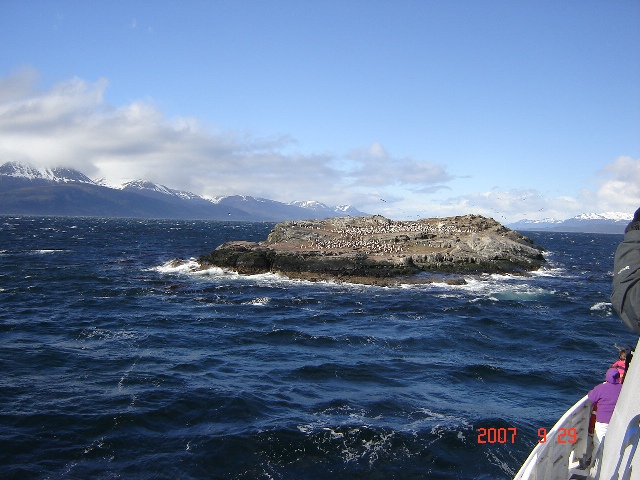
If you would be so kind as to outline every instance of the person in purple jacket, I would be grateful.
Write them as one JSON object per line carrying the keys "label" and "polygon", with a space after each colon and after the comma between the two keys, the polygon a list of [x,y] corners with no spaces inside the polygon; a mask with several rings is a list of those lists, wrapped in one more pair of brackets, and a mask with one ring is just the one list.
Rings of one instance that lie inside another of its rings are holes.
{"label": "person in purple jacket", "polygon": [[622,387],[620,380],[620,374],[617,368],[609,368],[605,376],[606,382],[598,385],[588,392],[588,398],[593,404],[597,404],[597,408],[595,428],[595,441],[594,450],[598,448],[604,438]]}

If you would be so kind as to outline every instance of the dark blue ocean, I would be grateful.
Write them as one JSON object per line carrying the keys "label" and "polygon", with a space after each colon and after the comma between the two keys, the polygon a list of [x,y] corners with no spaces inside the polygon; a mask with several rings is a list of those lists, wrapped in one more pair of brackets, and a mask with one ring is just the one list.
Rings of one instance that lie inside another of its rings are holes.
{"label": "dark blue ocean", "polygon": [[[490,275],[466,277],[466,286],[435,284],[392,288],[289,280],[275,275],[241,276],[216,270],[196,272],[187,263],[177,268],[169,261],[207,253],[226,240],[263,240],[274,224],[0,216],[0,479],[510,479],[538,440],[538,428],[550,428],[560,415],[599,382],[617,354],[614,344],[633,344],[637,341],[613,313],[609,300],[613,253],[622,235],[528,233],[547,250],[548,267],[530,277]],[[517,429],[505,442],[478,444],[478,429]]]}

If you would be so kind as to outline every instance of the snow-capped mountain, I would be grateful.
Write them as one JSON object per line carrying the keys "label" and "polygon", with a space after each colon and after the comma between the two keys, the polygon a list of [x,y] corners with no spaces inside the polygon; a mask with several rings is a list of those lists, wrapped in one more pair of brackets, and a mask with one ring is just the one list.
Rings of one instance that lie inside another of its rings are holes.
{"label": "snow-capped mountain", "polygon": [[290,205],[292,205],[313,210],[320,211],[325,210],[329,208],[324,204],[323,203],[311,200],[312,201],[298,201],[290,202]]}
{"label": "snow-capped mountain", "polygon": [[16,162],[8,162],[0,166],[0,175],[12,178],[28,180],[29,181],[42,181],[58,183],[95,183],[83,173],[73,169],[57,167],[55,168],[38,169],[32,166],[23,164]]}
{"label": "snow-capped mountain", "polygon": [[295,220],[336,216],[354,216],[367,215],[349,206],[331,207],[316,201],[283,203],[272,200],[247,196],[233,196],[206,198],[187,191],[176,190],[166,186],[143,180],[137,180],[118,185],[111,185],[103,179],[94,181],[77,170],[65,168],[40,169],[16,162],[8,162],[0,166],[0,214],[25,214],[120,217],[229,220],[244,221],[272,221]]}
{"label": "snow-capped mountain", "polygon": [[167,187],[163,185],[156,184],[152,182],[141,180],[135,180],[128,182],[124,183],[121,187],[121,189],[126,190],[146,190],[163,194],[168,195],[173,195],[172,190]]}
{"label": "snow-capped mountain", "polygon": [[165,195],[173,196],[188,200],[205,200],[204,198],[191,192],[172,189],[163,185],[143,180],[137,180],[128,182],[116,187],[123,190],[129,190],[136,191],[134,190],[153,192]]}
{"label": "snow-capped mountain", "polygon": [[211,199],[211,201],[222,206],[230,206],[244,211],[254,215],[258,215],[268,221],[279,221],[279,219],[285,219],[296,220],[314,218],[326,218],[336,216],[361,216],[366,214],[351,207],[349,211],[339,210],[335,207],[330,207],[319,202],[315,201],[297,202],[285,203],[263,198],[241,195],[236,195],[232,196],[218,197]]}
{"label": "snow-capped mountain", "polygon": [[552,218],[546,218],[539,220],[534,220],[524,219],[510,225],[525,226],[537,226],[535,225],[542,226],[546,227],[552,225],[559,224],[564,221]]}
{"label": "snow-capped mountain", "polygon": [[596,233],[611,233],[609,234],[623,233],[626,226],[633,217],[633,213],[613,212],[606,212],[602,213],[584,213],[565,220],[550,219],[536,220],[523,220],[507,225],[510,228],[515,230],[573,232]]}
{"label": "snow-capped mountain", "polygon": [[633,214],[629,213],[617,212],[605,212],[601,214],[593,213],[581,214],[573,218],[579,220],[605,220],[620,221],[629,222],[633,219]]}
{"label": "snow-capped mountain", "polygon": [[364,214],[350,205],[341,205],[333,207],[330,207],[323,203],[310,200],[312,201],[294,201],[289,204],[317,212],[323,215],[332,216],[360,216]]}

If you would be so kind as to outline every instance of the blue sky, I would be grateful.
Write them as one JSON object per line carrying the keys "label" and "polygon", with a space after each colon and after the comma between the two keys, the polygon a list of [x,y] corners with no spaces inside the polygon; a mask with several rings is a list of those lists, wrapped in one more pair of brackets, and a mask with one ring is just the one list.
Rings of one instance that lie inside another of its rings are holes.
{"label": "blue sky", "polygon": [[142,178],[207,196],[245,194],[285,201],[316,199],[330,205],[350,204],[361,210],[398,219],[476,213],[509,222],[524,218],[566,218],[583,212],[634,211],[640,204],[640,4],[637,0],[568,1],[453,0],[347,1],[53,1],[3,0],[0,11],[0,162],[16,160],[39,166],[69,166],[113,183]]}

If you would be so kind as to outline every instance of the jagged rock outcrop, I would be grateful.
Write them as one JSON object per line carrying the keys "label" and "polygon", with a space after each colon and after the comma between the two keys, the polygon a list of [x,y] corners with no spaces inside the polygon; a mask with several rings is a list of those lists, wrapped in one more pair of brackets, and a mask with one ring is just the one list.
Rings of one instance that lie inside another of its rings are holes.
{"label": "jagged rock outcrop", "polygon": [[529,238],[505,227],[492,219],[476,215],[426,219],[415,221],[395,221],[376,215],[364,217],[339,217],[322,220],[282,222],[276,225],[264,242],[251,242],[237,241],[225,243],[209,254],[201,256],[198,260],[202,267],[216,266],[247,274],[275,272],[289,276],[316,279],[332,278],[358,281],[368,277],[370,284],[372,278],[388,278],[413,275],[422,272],[457,273],[480,273],[489,272],[522,273],[540,268],[545,262],[541,247],[535,246]]}

